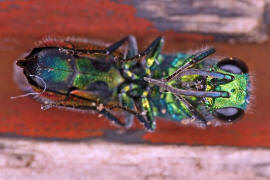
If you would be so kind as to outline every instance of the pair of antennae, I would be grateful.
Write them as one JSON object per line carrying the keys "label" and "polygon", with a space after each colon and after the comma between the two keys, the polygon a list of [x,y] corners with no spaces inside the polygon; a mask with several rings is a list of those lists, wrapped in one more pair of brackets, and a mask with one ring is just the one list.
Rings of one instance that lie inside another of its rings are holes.
{"label": "pair of antennae", "polygon": [[192,75],[194,74],[204,76],[211,76],[215,78],[230,80],[234,79],[233,78],[232,76],[223,74],[222,73],[205,71],[196,69],[191,69],[189,70],[187,69],[198,63],[202,61],[207,57],[215,53],[216,52],[214,48],[211,48],[197,54],[193,55],[188,58],[189,60],[188,62],[179,68],[171,75],[166,78],[165,78],[158,80],[147,77],[144,77],[144,80],[150,83],[158,86],[165,90],[169,91],[170,92],[181,102],[188,108],[191,113],[191,117],[198,120],[200,127],[206,127],[208,124],[208,122],[203,115],[192,106],[183,96],[207,97],[229,97],[229,93],[227,92],[221,92],[213,91],[209,92],[203,91],[199,91],[187,90],[175,88],[167,84],[171,81],[177,79],[181,76],[186,75]]}
{"label": "pair of antennae", "polygon": [[192,69],[188,70],[190,67],[201,62],[201,61],[205,60],[205,58],[215,53],[216,52],[214,48],[210,48],[195,55],[193,55],[188,58],[189,60],[188,62],[179,68],[171,75],[166,78],[160,79],[161,80],[153,79],[148,77],[144,77],[144,80],[150,83],[158,86],[165,90],[166,90],[172,93],[177,96],[182,96],[182,95],[186,96],[205,97],[227,97],[229,96],[228,92],[223,92],[213,91],[209,92],[201,91],[197,91],[187,90],[175,88],[169,85],[168,86],[168,82],[175,80],[181,76],[186,75],[191,75],[195,74],[203,76],[211,76],[215,78],[230,80],[232,80],[232,78],[234,78],[229,75],[221,74],[223,73],[205,71],[196,69]]}
{"label": "pair of antennae", "polygon": [[15,99],[25,97],[31,95],[39,95],[45,92],[47,88],[46,83],[41,77],[34,75],[29,75],[30,77],[34,77],[39,79],[43,83],[44,87],[43,91],[39,93],[35,92],[32,92],[16,96],[11,96],[10,99]]}

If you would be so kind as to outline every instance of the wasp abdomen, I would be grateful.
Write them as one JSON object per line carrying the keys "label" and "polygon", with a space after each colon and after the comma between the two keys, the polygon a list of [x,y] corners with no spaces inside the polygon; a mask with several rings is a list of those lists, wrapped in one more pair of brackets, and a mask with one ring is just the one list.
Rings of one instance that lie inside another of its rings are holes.
{"label": "wasp abdomen", "polygon": [[[84,56],[79,56],[70,52],[65,49],[55,47],[55,48],[49,47],[51,48],[45,48],[33,49],[31,53],[26,57],[27,60],[22,61],[18,61],[17,64],[24,67],[26,76],[30,78],[29,75],[33,75],[29,81],[33,80],[40,88],[44,88],[44,83],[45,81],[47,90],[53,91],[57,91],[63,93],[67,93],[71,89],[76,89],[89,91],[93,91],[93,93],[101,96],[102,97],[108,97],[112,94],[112,90],[121,82],[121,75],[105,57],[97,57],[93,58]],[[43,79],[43,81],[36,77],[37,76]]]}

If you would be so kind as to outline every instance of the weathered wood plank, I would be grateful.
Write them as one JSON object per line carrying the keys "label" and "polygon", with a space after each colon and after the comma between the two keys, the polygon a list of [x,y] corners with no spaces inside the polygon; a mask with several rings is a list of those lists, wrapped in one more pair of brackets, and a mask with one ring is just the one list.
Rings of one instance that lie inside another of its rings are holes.
{"label": "weathered wood plank", "polygon": [[140,0],[130,0],[126,2],[136,7],[137,11],[137,16],[150,20],[157,28],[164,31],[171,30],[178,32],[191,32],[215,35],[217,39],[237,40],[261,42],[266,40],[268,36],[267,33],[267,19],[264,18],[267,13],[267,7],[269,2],[265,0],[243,0],[239,1],[233,0],[191,0],[146,0],[148,1]]}
{"label": "weathered wood plank", "polygon": [[[177,33],[173,31],[160,32],[150,21],[136,16],[136,8],[131,5],[126,5],[123,1],[101,0],[97,1],[85,0],[80,1],[72,0],[67,2],[63,0],[56,1],[52,0],[41,1],[31,0],[25,1],[17,0],[11,1],[5,0],[0,2],[0,52],[0,67],[1,77],[0,100],[1,104],[0,113],[0,134],[53,139],[70,139],[75,140],[102,137],[110,140],[114,139],[132,142],[142,142],[184,144],[202,144],[255,147],[259,146],[270,147],[270,120],[268,110],[270,100],[269,65],[270,67],[269,52],[270,44],[237,44],[215,43],[199,34]],[[255,72],[256,76],[253,82],[257,103],[252,98],[250,109],[242,120],[232,125],[214,128],[210,127],[205,130],[187,126],[180,126],[178,123],[157,119],[157,130],[153,133],[143,133],[141,124],[135,124],[131,130],[119,135],[118,129],[110,124],[108,120],[97,115],[82,114],[77,112],[66,112],[56,109],[45,111],[40,111],[40,104],[34,101],[29,97],[13,100],[8,98],[22,93],[12,79],[12,66],[15,60],[32,47],[35,42],[45,36],[54,36],[59,37],[74,36],[92,38],[111,43],[116,41],[130,33],[136,35],[141,51],[157,36],[162,35],[165,39],[164,53],[171,52],[185,52],[191,49],[195,50],[207,45],[217,48],[217,57],[233,56],[244,60],[250,69],[251,73]],[[197,38],[197,42],[183,41]],[[186,4],[199,1],[185,1]],[[236,3],[247,2],[243,0]]]}
{"label": "weathered wood plank", "polygon": [[188,146],[162,145],[164,146],[144,145],[140,144],[134,145],[121,144],[98,141],[74,143],[68,142],[45,142],[25,140],[0,139],[0,179],[63,179],[126,179],[132,180],[135,179],[173,179],[206,180],[210,179],[221,180],[225,179],[236,180],[265,180],[270,178],[270,149],[242,149],[230,147],[214,147],[200,146],[196,147]]}

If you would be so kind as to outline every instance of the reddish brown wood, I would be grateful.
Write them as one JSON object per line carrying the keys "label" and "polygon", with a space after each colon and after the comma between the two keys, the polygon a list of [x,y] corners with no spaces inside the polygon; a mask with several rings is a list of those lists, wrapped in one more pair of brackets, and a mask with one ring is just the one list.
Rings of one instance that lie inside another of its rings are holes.
{"label": "reddish brown wood", "polygon": [[[13,0],[15,1],[1,1],[0,6],[0,69],[1,77],[0,100],[1,104],[0,113],[0,134],[14,134],[19,136],[47,138],[80,139],[102,136],[108,130],[117,130],[105,118],[99,118],[95,115],[52,109],[45,111],[40,111],[40,105],[29,97],[13,100],[9,100],[10,96],[22,94],[12,79],[13,63],[21,55],[32,47],[35,41],[47,36],[55,36],[59,37],[74,36],[93,38],[113,42],[128,34],[133,34],[138,37],[139,47],[142,49],[158,35],[163,35],[166,41],[165,46],[165,52],[185,51],[200,48],[206,45],[210,45],[217,48],[218,55],[225,56],[236,56],[246,61],[252,72],[256,73],[253,83],[255,90],[256,102],[252,100],[253,105],[250,109],[254,114],[248,114],[239,122],[230,126],[214,128],[208,128],[204,130],[193,127],[182,126],[176,123],[158,119],[157,125],[158,127],[156,133],[145,133],[142,141],[158,143],[210,144],[234,145],[239,146],[270,146],[270,119],[268,106],[270,99],[269,91],[270,87],[269,74],[270,61],[269,42],[261,45],[245,44],[230,45],[212,42],[213,38],[209,36],[204,36],[197,34],[184,34],[171,31],[161,32],[157,29],[147,20],[136,17],[136,9],[131,6],[107,0],[93,1],[63,1],[46,0],[42,1],[35,0],[23,1]],[[143,129],[138,123],[131,130]]]}

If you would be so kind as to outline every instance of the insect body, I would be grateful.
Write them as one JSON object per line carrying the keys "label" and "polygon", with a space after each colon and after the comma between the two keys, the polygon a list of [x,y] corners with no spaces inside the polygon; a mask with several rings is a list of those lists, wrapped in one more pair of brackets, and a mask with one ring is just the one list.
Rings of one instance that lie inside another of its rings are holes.
{"label": "insect body", "polygon": [[[191,55],[180,53],[168,55],[160,54],[164,39],[158,36],[143,52],[138,54],[136,41],[133,36],[129,36],[107,47],[99,46],[95,43],[74,40],[48,41],[42,43],[36,47],[21,60],[17,60],[17,65],[22,68],[26,79],[31,88],[30,92],[38,93],[37,98],[43,103],[42,108],[46,109],[54,106],[84,110],[93,110],[103,115],[120,126],[131,126],[133,115],[137,117],[147,130],[155,130],[155,117],[161,117],[181,122],[185,119],[192,119],[203,127],[217,118],[226,121],[232,121],[243,115],[248,103],[249,94],[248,90],[249,78],[246,65],[241,61],[231,58],[225,59],[218,62],[207,57],[216,51],[211,48]],[[115,116],[115,112],[125,112],[125,122],[121,121]]]}

